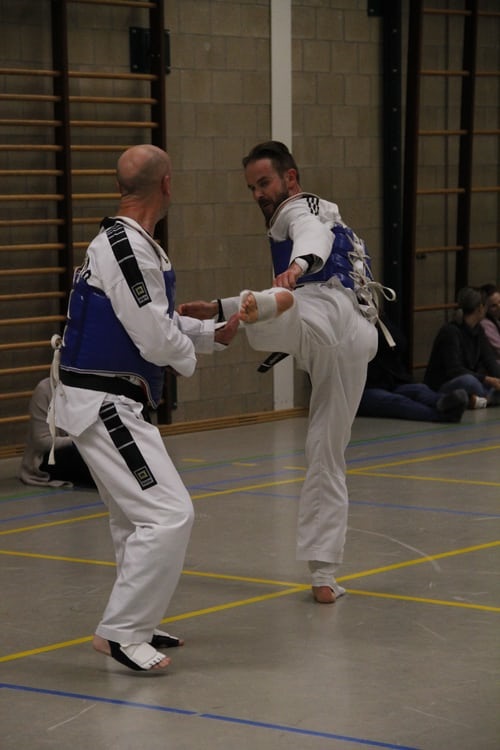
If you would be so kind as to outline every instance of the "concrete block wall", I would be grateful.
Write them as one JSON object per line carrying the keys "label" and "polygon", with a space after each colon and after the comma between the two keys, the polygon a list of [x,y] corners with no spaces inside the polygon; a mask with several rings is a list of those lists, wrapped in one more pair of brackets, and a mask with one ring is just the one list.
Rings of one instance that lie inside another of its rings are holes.
{"label": "concrete block wall", "polygon": [[[165,26],[170,30],[171,72],[167,77],[167,145],[173,159],[173,200],[169,217],[169,248],[178,276],[178,301],[237,294],[244,287],[264,288],[271,283],[271,269],[263,220],[244,182],[241,159],[255,143],[271,137],[270,38],[270,0],[165,0]],[[377,276],[382,266],[382,19],[368,15],[366,0],[292,0],[292,44],[293,150],[300,167],[303,188],[338,202],[343,217],[368,243]],[[249,348],[243,335],[225,352],[202,357],[194,378],[178,380],[175,423],[273,409],[273,376],[257,374],[256,367],[263,357]],[[128,29],[132,26],[148,26],[144,9],[69,3],[70,67],[82,70],[106,69],[117,72],[129,70]],[[51,68],[49,0],[0,0],[0,66]],[[425,82],[423,113],[425,127],[441,127],[456,120],[459,107],[457,82],[443,83],[433,79]],[[453,277],[453,255],[428,255],[417,262],[417,288],[427,302],[439,302],[444,284],[450,290]],[[421,150],[420,173],[430,187],[456,178],[457,147],[436,139]],[[444,221],[445,209],[443,198],[430,198],[423,204],[418,222],[421,244],[441,244],[452,236],[453,225]],[[443,29],[441,21],[432,20],[426,50],[434,67],[449,62],[459,65],[461,54],[453,45],[455,18]],[[498,193],[474,196],[474,241],[490,242],[498,235]],[[147,83],[131,86],[120,80],[104,82],[81,78],[71,81],[73,95],[147,96]],[[477,128],[498,128],[498,78],[486,77],[478,81]],[[38,112],[35,104],[2,102],[3,117],[24,116],[25,125],[16,131],[0,128],[0,142],[14,143],[43,137],[29,124]],[[498,182],[498,137],[492,133],[478,144],[475,180],[481,185]],[[74,142],[131,143],[149,139],[148,130],[79,130],[74,133]],[[73,104],[73,118],[142,119],[137,105],[115,106]],[[479,57],[481,67],[499,70],[498,21],[483,22]],[[475,256],[473,283],[498,279],[498,253],[484,250]],[[418,332],[418,357],[424,359],[443,315],[433,314],[424,318]],[[77,178],[75,191],[113,192],[115,186],[110,176]],[[91,205],[75,205],[75,216],[89,211],[99,217],[113,212],[115,200],[103,200]],[[97,226],[82,224],[75,226],[76,263]],[[27,176],[23,183],[4,180],[1,193],[35,190],[41,178]],[[34,387],[39,376],[35,375],[2,379],[3,391]],[[2,233],[2,243],[29,241],[27,228]],[[307,378],[297,375],[296,406],[307,404]],[[48,363],[48,353],[37,350],[25,353],[23,363]],[[1,152],[3,167],[22,167],[17,152]],[[50,242],[54,230],[40,228],[30,241]],[[103,153],[99,165],[113,170],[117,154]],[[74,168],[90,167],[86,153],[75,152]],[[0,74],[4,91],[18,90],[20,83]],[[38,216],[50,216],[54,207],[37,206]],[[12,217],[26,208],[1,206]],[[494,11],[498,0],[482,0],[481,5]],[[50,91],[47,80],[39,79],[38,92]],[[51,312],[37,301],[33,312]],[[31,157],[27,165],[35,169],[42,161]],[[45,288],[57,288],[56,279],[47,279]],[[1,262],[8,266],[11,254],[3,253]],[[22,440],[22,426],[10,440]],[[434,0],[433,5],[449,6],[448,0]],[[53,157],[44,156],[44,166],[52,166]],[[55,264],[57,259],[47,253],[46,264]],[[15,408],[26,413],[26,400]],[[401,5],[406,19],[409,1]]]}
{"label": "concrete block wall", "polygon": [[[170,252],[177,268],[179,299],[232,295],[247,287],[263,288],[270,284],[271,272],[262,214],[254,204],[244,182],[240,160],[255,143],[271,138],[270,43],[270,2],[169,0],[166,5],[166,22],[171,34],[172,71],[167,80],[168,147],[174,162],[174,199],[170,214]],[[381,145],[380,106],[380,19],[368,17],[365,2],[292,2],[292,44],[293,150],[300,167],[302,187],[339,203],[344,220],[356,228],[369,244],[376,267],[380,262],[381,210],[380,161]],[[250,350],[243,338],[230,351],[202,360],[195,381],[178,381],[179,404],[174,421],[273,408],[272,376],[256,374],[256,366],[263,356]],[[296,405],[307,404],[308,380],[297,373]],[[222,386],[226,366],[232,376],[227,392]],[[206,400],[197,398],[206,383]]]}

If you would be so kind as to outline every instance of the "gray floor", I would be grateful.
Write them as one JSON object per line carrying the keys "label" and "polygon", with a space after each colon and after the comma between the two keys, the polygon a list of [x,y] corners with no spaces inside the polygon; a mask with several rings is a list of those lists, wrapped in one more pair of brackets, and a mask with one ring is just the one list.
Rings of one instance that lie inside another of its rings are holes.
{"label": "gray floor", "polygon": [[167,438],[167,445],[194,499],[196,520],[183,575],[166,620],[166,629],[187,639],[185,647],[168,652],[174,660],[167,674],[134,673],[93,651],[89,642],[114,576],[106,513],[95,492],[26,488],[15,479],[18,460],[3,461],[0,467],[1,638],[0,653],[0,745],[2,749],[142,750],[353,750],[357,748],[391,748],[427,750],[499,750],[500,548],[500,408],[467,413],[460,425],[357,419],[347,456],[351,502],[346,561],[340,573],[349,594],[332,606],[312,603],[305,566],[294,561],[294,530],[297,498],[303,477],[305,420],[299,419]]}

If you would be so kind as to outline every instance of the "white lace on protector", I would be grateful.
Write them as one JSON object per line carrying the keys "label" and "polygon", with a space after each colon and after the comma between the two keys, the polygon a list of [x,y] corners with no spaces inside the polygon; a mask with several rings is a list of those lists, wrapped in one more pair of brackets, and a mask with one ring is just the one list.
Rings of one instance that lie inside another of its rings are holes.
{"label": "white lace on protector", "polygon": [[49,430],[52,440],[51,449],[49,454],[48,465],[55,465],[55,447],[56,431],[54,397],[55,390],[59,382],[60,351],[62,344],[62,338],[58,334],[54,334],[51,339],[51,345],[54,351],[50,371],[50,386],[52,399],[48,414],[48,420]]}
{"label": "white lace on protector", "polygon": [[390,347],[395,347],[394,339],[379,317],[380,302],[382,297],[388,301],[396,301],[396,294],[394,290],[374,280],[370,269],[368,265],[364,242],[353,232],[349,239],[352,245],[352,250],[347,254],[353,270],[349,274],[354,284],[354,291],[365,315],[374,322],[378,322]]}

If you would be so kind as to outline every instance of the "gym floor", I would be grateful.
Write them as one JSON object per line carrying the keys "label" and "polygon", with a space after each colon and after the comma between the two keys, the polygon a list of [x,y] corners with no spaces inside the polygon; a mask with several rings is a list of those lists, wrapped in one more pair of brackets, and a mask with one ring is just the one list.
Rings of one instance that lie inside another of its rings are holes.
{"label": "gym floor", "polygon": [[373,748],[408,750],[497,750],[500,746],[500,461],[500,408],[466,413],[460,425],[357,418],[347,456],[351,502],[345,560],[338,577],[349,593],[332,606],[313,603],[305,564],[293,559],[297,500],[304,473],[305,418],[298,418],[166,438],[167,447],[194,499],[196,519],[182,578],[164,622],[165,629],[186,639],[185,647],[168,650],[173,662],[165,673],[136,673],[93,651],[90,641],[115,575],[106,512],[95,491],[26,487],[16,479],[19,459],[0,461],[1,642],[0,647],[0,744],[3,750],[138,750],[349,750]]}

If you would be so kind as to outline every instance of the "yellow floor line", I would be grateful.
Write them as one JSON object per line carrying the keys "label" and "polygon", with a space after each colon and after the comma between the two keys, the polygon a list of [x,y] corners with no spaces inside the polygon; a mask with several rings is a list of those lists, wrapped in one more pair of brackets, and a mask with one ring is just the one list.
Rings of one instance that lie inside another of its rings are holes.
{"label": "yellow floor line", "polygon": [[[291,587],[281,591],[191,611],[162,619],[162,624],[171,623],[225,611],[239,607],[259,603],[302,592],[310,588],[305,584]],[[452,601],[377,592],[349,589],[348,594],[403,601],[491,612],[500,612],[500,607]],[[54,651],[73,646],[91,642],[93,635],[79,638],[40,647],[0,657],[0,663],[12,661],[31,656]]]}
{"label": "yellow floor line", "polygon": [[81,521],[91,520],[108,516],[108,512],[106,511],[89,515],[71,518],[62,520],[47,522],[26,527],[4,530],[0,530],[0,536],[36,530],[69,524]]}
{"label": "yellow floor line", "polygon": [[492,548],[500,546],[500,539],[490,542],[450,551],[422,557],[369,570],[358,573],[348,574],[340,577],[336,580],[344,582],[350,580],[366,577],[381,573],[390,572],[399,569],[411,566],[430,562],[455,556]]}
{"label": "yellow floor line", "polygon": [[115,567],[115,561],[108,561],[96,560],[85,558],[76,558],[72,557],[38,553],[33,553],[8,550],[0,550],[0,555],[13,556],[29,558],[68,562],[75,563]]}
{"label": "yellow floor line", "polygon": [[263,585],[271,585],[291,587],[298,587],[303,585],[307,588],[309,586],[295,582],[249,577],[226,574],[222,574],[189,570],[183,570],[182,574],[187,576],[204,577],[216,580],[224,580],[248,583],[255,583]]}
{"label": "yellow floor line", "polygon": [[430,454],[425,456],[421,456],[413,458],[408,458],[386,463],[365,466],[366,470],[375,470],[410,464],[421,463],[429,461],[435,461],[450,458],[454,458],[465,455],[470,455],[500,449],[500,444],[490,446],[485,446],[477,448],[439,454]]}
{"label": "yellow floor line", "polygon": [[[432,562],[437,560],[492,548],[500,546],[500,540],[493,541],[455,550],[425,556],[381,567],[339,576],[337,580],[343,582],[388,572],[420,564]],[[296,582],[282,581],[200,571],[183,570],[182,575],[260,584],[293,587],[308,586]],[[24,552],[4,549],[0,551],[0,555],[21,557],[88,564],[115,567],[115,562],[63,556],[58,556],[49,554]]]}
{"label": "yellow floor line", "polygon": [[401,479],[458,484],[465,485],[500,487],[500,482],[448,478],[440,477],[430,477],[407,474],[397,474],[374,471],[367,469],[356,469],[346,472],[350,475],[382,478]]}
{"label": "yellow floor line", "polygon": [[[170,623],[236,608],[277,598],[302,591],[307,587],[303,585],[299,585],[284,590],[246,599],[236,601],[188,612],[163,619],[162,623]],[[88,636],[80,638],[74,639],[0,657],[0,663],[11,661],[72,646],[90,642],[94,636]]]}
{"label": "yellow floor line", "polygon": [[401,595],[379,592],[375,592],[352,589],[349,589],[349,594],[379,598],[437,605],[467,609],[478,610],[492,612],[500,612],[500,607],[499,607],[447,600],[441,600],[429,598]]}
{"label": "yellow floor line", "polygon": [[[266,585],[292,587],[297,587],[303,585],[296,582],[258,578],[225,574],[187,570],[183,570],[181,575],[204,578],[209,578],[215,580],[223,580],[247,583],[254,583],[262,585]],[[10,550],[4,550],[0,549],[0,555],[57,561],[94,565],[101,566],[116,567],[115,561],[107,561],[84,558],[79,558],[40,553],[33,553]]]}
{"label": "yellow floor line", "polygon": [[298,478],[292,478],[284,480],[278,480],[254,485],[250,485],[217,491],[211,491],[204,493],[192,494],[192,500],[203,499],[209,497],[214,497],[232,494],[236,494],[240,492],[246,492],[254,490],[301,482],[304,480],[303,476]]}

